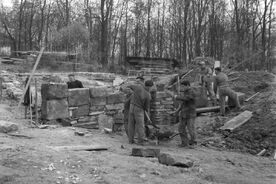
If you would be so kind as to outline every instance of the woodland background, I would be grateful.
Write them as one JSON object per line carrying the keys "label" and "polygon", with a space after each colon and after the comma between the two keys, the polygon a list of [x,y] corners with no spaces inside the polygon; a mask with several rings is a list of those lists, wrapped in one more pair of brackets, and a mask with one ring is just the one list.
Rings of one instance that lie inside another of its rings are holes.
{"label": "woodland background", "polygon": [[39,50],[44,44],[47,52],[59,52],[78,53],[78,62],[88,63],[101,69],[110,71],[125,68],[125,56],[133,56],[167,58],[177,59],[183,67],[189,66],[195,57],[201,56],[213,58],[227,64],[234,65],[243,61],[242,69],[247,68],[251,70],[271,70],[273,66],[276,38],[275,31],[276,18],[275,13],[275,0],[175,0],[54,0],[12,0],[12,7],[1,6],[0,13],[0,45],[5,46],[11,46],[12,51],[22,51]]}

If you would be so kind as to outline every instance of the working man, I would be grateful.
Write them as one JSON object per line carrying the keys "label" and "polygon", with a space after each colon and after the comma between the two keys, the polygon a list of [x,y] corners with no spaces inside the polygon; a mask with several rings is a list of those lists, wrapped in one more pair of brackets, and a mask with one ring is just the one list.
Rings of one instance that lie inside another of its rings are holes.
{"label": "working man", "polygon": [[216,75],[214,78],[214,88],[216,93],[218,88],[219,93],[220,105],[220,112],[223,117],[225,114],[225,100],[226,96],[234,101],[236,106],[237,110],[240,110],[241,108],[237,93],[230,88],[228,82],[228,78],[226,74],[222,72],[220,67],[216,67],[215,70]]}
{"label": "working man", "polygon": [[217,104],[216,96],[212,87],[212,81],[213,83],[212,76],[212,69],[209,67],[205,65],[207,64],[203,61],[201,61],[200,63],[199,61],[200,71],[200,85],[201,85],[206,88],[210,98],[212,102],[212,105],[214,106],[218,105]]}
{"label": "working man", "polygon": [[[195,92],[193,88],[191,88],[190,83],[189,81],[183,81],[181,82],[182,86],[180,93],[180,95],[175,95],[174,98],[179,101],[181,103],[180,107],[174,112],[177,116],[180,110],[180,116],[179,133],[181,138],[181,142],[180,147],[186,147],[190,145],[195,145],[196,143],[195,125],[196,111],[196,96]],[[188,138],[188,133],[190,137],[190,141]]]}
{"label": "working man", "polygon": [[67,82],[68,88],[68,89],[81,88],[83,88],[83,85],[81,81],[75,79],[75,75],[74,74],[70,74],[68,75],[69,81]]}
{"label": "working man", "polygon": [[144,141],[145,133],[145,113],[150,114],[150,102],[151,98],[150,95],[149,90],[153,83],[146,81],[145,86],[139,85],[141,84],[134,85],[130,85],[129,88],[133,91],[131,96],[130,103],[129,113],[128,124],[128,133],[129,143],[132,144],[134,143],[134,139],[135,131],[136,129],[138,136],[138,140],[137,144],[143,145]]}

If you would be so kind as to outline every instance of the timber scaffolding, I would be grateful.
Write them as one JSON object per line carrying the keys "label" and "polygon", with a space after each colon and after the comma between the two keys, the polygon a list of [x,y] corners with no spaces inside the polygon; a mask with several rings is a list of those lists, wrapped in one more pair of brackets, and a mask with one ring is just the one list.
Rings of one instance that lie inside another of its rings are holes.
{"label": "timber scaffolding", "polygon": [[169,74],[173,72],[174,67],[179,66],[179,62],[175,59],[165,58],[159,58],[141,57],[126,57],[126,66],[129,72],[128,75],[137,74],[135,73],[154,74],[159,74],[157,75],[164,74]]}

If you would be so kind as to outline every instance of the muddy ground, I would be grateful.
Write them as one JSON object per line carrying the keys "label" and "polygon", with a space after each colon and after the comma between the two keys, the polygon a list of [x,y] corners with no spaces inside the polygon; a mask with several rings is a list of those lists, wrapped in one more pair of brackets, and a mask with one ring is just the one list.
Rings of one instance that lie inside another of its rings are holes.
{"label": "muddy ground", "polygon": [[[132,147],[140,147],[136,145],[129,145],[125,133],[105,134],[102,125],[99,130],[89,130],[57,125],[44,129],[39,129],[23,118],[23,108],[16,109],[17,102],[9,99],[2,99],[0,107],[0,119],[16,123],[20,127],[17,133],[28,137],[16,137],[0,133],[0,184],[35,184],[58,183],[62,184],[77,183],[119,184],[140,183],[176,183],[199,184],[217,183],[234,184],[276,184],[276,162],[273,158],[276,143],[275,138],[276,129],[275,125],[276,105],[275,83],[273,76],[262,73],[256,78],[256,74],[244,74],[245,78],[239,74],[240,79],[233,82],[233,88],[238,91],[244,92],[247,98],[257,92],[262,92],[252,100],[244,104],[244,109],[253,111],[254,115],[249,121],[231,133],[218,131],[220,126],[240,112],[229,111],[226,117],[222,117],[215,113],[201,114],[196,121],[198,145],[192,149],[178,148],[179,136],[172,141],[162,142],[158,146],[151,142],[145,147],[158,148],[163,152],[189,159],[193,162],[193,166],[189,168],[182,168],[163,165],[159,163],[157,158],[143,158],[130,156]],[[61,149],[61,146],[73,146],[75,145],[99,145],[108,147],[108,151],[73,151]],[[85,132],[85,136],[79,136],[75,135],[76,130]],[[267,150],[264,156],[255,156],[263,149]],[[177,130],[176,126],[171,129]]]}
{"label": "muddy ground", "polygon": [[[49,129],[38,129],[25,120],[19,119],[18,114],[15,119],[12,109],[7,105],[0,105],[1,117],[5,116],[10,121],[17,123],[20,128],[19,133],[28,137],[23,138],[0,134],[0,151],[1,155],[0,162],[0,183],[10,184],[63,183],[97,183],[101,184],[108,183],[112,184],[133,183],[186,183],[190,184],[201,183],[241,183],[248,184],[264,183],[271,184],[276,182],[276,163],[271,158],[261,157],[207,147],[200,145],[193,149],[177,148],[178,139],[169,142],[161,142],[160,146],[152,145],[145,146],[150,147],[160,148],[162,152],[178,155],[193,161],[194,165],[190,168],[183,168],[161,165],[156,158],[143,158],[130,156],[131,148],[138,146],[128,144],[125,134],[106,134],[99,130],[88,131],[74,128],[57,126]],[[62,146],[68,146],[70,145],[100,145],[108,147],[107,151],[73,151],[58,149]],[[76,130],[87,131],[84,137],[73,135]],[[201,125],[203,116],[197,120],[197,128]],[[206,137],[201,135],[198,138],[201,143]]]}

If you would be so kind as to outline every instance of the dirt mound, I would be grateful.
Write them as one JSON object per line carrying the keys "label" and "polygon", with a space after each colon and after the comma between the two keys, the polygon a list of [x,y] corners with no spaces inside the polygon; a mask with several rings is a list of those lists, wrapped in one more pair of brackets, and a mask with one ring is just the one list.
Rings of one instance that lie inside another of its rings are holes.
{"label": "dirt mound", "polygon": [[244,92],[246,95],[248,97],[257,92],[261,92],[257,96],[252,99],[244,104],[244,109],[248,110],[253,112],[253,117],[246,123],[231,133],[223,132],[225,139],[226,147],[230,149],[238,150],[252,154],[256,154],[265,149],[267,150],[264,156],[269,156],[273,154],[276,147],[276,125],[275,121],[273,117],[273,113],[272,106],[276,101],[273,97],[275,88],[276,87],[270,83],[274,80],[274,75],[264,72],[252,72],[248,73],[240,73],[239,79],[231,84],[236,91]]}
{"label": "dirt mound", "polygon": [[234,72],[229,74],[230,85],[232,89],[233,89],[236,91],[245,93],[247,95],[251,95],[257,92],[262,92],[268,88],[270,83],[273,81],[274,77],[272,74],[265,72]]}

